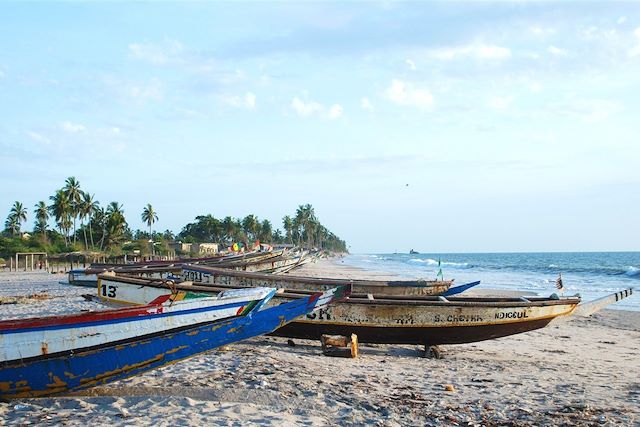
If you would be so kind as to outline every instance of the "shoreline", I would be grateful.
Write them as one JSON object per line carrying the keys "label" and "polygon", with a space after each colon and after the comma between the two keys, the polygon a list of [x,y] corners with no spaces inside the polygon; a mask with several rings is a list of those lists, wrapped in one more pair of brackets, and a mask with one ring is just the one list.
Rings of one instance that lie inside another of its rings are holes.
{"label": "shoreline", "polygon": [[[6,424],[108,424],[117,426],[176,425],[257,425],[429,425],[565,425],[570,424],[633,425],[640,422],[640,384],[637,379],[640,364],[640,312],[607,310],[586,318],[553,322],[545,328],[523,334],[470,344],[442,346],[444,359],[422,359],[422,347],[413,345],[360,345],[360,355],[356,360],[324,357],[317,341],[294,340],[295,346],[288,345],[286,338],[260,337],[227,346],[151,372],[67,396],[36,399],[22,399],[0,404],[0,415]],[[55,298],[34,303],[0,305],[1,318],[34,309],[55,311],[57,306],[73,307],[89,289],[56,284],[60,275],[0,275],[0,296],[9,296],[9,292],[34,295],[45,289]],[[334,260],[321,260],[297,270],[294,274],[341,276],[354,273],[334,264]]]}

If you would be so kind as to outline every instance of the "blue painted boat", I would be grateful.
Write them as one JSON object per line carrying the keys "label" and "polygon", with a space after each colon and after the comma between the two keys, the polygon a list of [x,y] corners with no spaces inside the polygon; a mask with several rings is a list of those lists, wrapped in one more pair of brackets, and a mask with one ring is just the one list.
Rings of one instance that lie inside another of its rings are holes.
{"label": "blue painted boat", "polygon": [[442,296],[450,296],[459,294],[480,284],[480,281],[474,281],[476,282],[471,282],[466,284],[460,285],[453,287],[449,288],[446,292],[439,294]]}
{"label": "blue painted boat", "polygon": [[[271,332],[301,316],[326,306],[334,300],[345,298],[350,292],[349,288],[341,287],[294,300],[271,308],[263,308],[275,292],[269,293],[256,304],[252,304],[247,314],[246,305],[240,305],[235,316],[160,330],[149,328],[130,338],[50,353],[45,351],[35,356],[0,361],[0,398],[4,399],[45,396],[74,391],[115,381],[167,365],[223,345]],[[91,333],[98,316],[107,322],[129,322],[134,329],[138,318],[173,315],[171,311],[167,311],[166,298],[160,307],[149,305],[75,315],[0,322],[0,348],[13,345],[11,335],[22,332],[40,334],[52,328],[61,333],[67,331],[79,337]],[[217,299],[203,296],[198,303]],[[190,308],[191,312],[200,313],[204,308]],[[172,306],[177,303],[170,301]]]}

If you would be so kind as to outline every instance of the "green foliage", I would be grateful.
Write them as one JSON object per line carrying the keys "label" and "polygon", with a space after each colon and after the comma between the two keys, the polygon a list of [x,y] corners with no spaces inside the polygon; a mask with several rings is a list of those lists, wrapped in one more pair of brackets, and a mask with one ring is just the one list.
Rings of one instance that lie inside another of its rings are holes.
{"label": "green foliage", "polygon": [[[170,229],[161,233],[153,231],[152,226],[159,218],[150,203],[143,209],[141,219],[149,226],[149,231],[136,230],[134,234],[129,227],[125,218],[123,206],[114,201],[103,209],[93,195],[82,190],[79,182],[74,176],[65,179],[65,186],[49,197],[50,205],[41,200],[34,207],[34,235],[27,240],[20,237],[21,225],[27,218],[27,211],[20,202],[15,201],[5,222],[5,230],[0,240],[0,256],[11,257],[17,252],[46,252],[50,254],[78,251],[98,251],[119,256],[123,251],[140,250],[142,254],[150,253],[169,253],[168,242],[178,239],[188,243],[214,242],[229,246],[234,242],[247,242],[257,240],[267,243],[281,244],[286,243],[309,247],[315,247],[346,253],[346,243],[321,224],[310,204],[300,205],[293,216],[284,216],[283,223],[284,232],[274,228],[269,220],[260,220],[254,213],[241,218],[225,217],[219,220],[210,214],[195,216],[195,222],[185,225],[176,237]],[[58,231],[48,228],[48,220],[53,218]],[[76,228],[76,220],[80,218],[80,227]],[[150,238],[155,242],[154,246],[149,245]],[[134,240],[130,245],[124,243]]]}

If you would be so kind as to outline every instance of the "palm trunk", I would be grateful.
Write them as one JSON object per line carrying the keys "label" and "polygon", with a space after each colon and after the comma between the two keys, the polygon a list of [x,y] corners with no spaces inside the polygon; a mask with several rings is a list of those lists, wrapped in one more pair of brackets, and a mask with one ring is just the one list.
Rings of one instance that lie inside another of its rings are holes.
{"label": "palm trunk", "polygon": [[80,224],[83,226],[83,232],[85,247],[85,251],[88,251],[88,244],[86,232],[86,227],[84,227],[84,223]]}
{"label": "palm trunk", "polygon": [[92,245],[92,249],[93,249],[95,245],[94,244],[92,232],[92,222],[90,218],[89,223],[90,240]]}

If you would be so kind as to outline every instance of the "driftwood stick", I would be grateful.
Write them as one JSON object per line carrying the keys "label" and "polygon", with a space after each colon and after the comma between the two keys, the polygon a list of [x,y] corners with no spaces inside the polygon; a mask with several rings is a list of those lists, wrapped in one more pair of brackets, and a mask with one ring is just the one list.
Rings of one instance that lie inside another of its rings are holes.
{"label": "driftwood stick", "polygon": [[321,342],[323,355],[335,357],[354,358],[358,356],[358,342],[357,335],[352,334],[350,338],[344,336],[328,335],[321,335]]}

